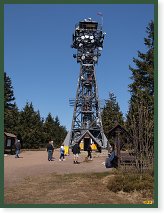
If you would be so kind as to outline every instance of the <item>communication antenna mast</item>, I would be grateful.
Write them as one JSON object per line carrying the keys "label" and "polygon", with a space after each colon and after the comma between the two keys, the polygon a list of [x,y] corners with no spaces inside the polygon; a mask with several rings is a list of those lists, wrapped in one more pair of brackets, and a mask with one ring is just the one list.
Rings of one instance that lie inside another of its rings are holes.
{"label": "communication antenna mast", "polygon": [[95,66],[98,62],[99,57],[101,56],[101,52],[103,48],[103,43],[105,34],[102,30],[102,26],[98,22],[94,21],[90,18],[81,21],[75,25],[75,31],[72,38],[73,42],[71,47],[77,50],[76,54],[73,54],[73,57],[77,59],[77,61],[80,65],[80,69],[76,94],[76,99],[70,101],[70,105],[74,106],[73,116],[71,130],[66,137],[64,144],[70,146],[74,145],[74,144],[84,142],[84,150],[87,150],[89,144],[94,143],[99,151],[103,148],[107,148],[107,140],[104,134],[101,115],[99,98],[98,95],[98,88],[96,78]]}
{"label": "communication antenna mast", "polygon": [[98,12],[97,15],[100,16],[101,16],[101,23],[103,27],[103,14],[100,12]]}

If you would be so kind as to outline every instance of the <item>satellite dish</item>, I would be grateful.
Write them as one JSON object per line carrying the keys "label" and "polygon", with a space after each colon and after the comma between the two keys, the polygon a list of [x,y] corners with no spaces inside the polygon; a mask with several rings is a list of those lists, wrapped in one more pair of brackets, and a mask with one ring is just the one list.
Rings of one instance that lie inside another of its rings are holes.
{"label": "satellite dish", "polygon": [[97,61],[97,56],[94,56],[93,59],[95,61]]}

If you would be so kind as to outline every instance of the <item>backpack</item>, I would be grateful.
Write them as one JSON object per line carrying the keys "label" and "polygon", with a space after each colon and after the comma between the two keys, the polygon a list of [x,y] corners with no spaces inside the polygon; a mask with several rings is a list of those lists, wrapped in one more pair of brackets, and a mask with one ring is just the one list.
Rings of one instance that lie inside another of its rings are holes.
{"label": "backpack", "polygon": [[109,157],[107,157],[105,161],[105,167],[108,168],[112,168],[111,162]]}

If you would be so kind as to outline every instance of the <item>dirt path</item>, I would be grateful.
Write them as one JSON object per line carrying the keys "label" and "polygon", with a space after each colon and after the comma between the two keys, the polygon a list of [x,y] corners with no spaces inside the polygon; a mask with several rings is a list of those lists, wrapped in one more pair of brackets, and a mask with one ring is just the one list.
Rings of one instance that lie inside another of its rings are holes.
{"label": "dirt path", "polygon": [[19,159],[14,156],[15,155],[9,156],[5,156],[4,159],[4,187],[6,188],[14,186],[23,181],[26,177],[35,176],[39,176],[48,174],[52,173],[61,174],[78,173],[97,172],[105,172],[110,170],[106,169],[103,163],[104,162],[106,157],[107,157],[107,151],[103,151],[100,155],[100,153],[93,153],[93,160],[91,161],[85,162],[86,152],[81,152],[79,160],[80,164],[73,164],[73,155],[67,156],[65,161],[59,161],[59,152],[57,149],[54,153],[54,157],[55,157],[54,161],[48,161],[47,158],[47,152],[45,151],[30,151],[22,152]]}

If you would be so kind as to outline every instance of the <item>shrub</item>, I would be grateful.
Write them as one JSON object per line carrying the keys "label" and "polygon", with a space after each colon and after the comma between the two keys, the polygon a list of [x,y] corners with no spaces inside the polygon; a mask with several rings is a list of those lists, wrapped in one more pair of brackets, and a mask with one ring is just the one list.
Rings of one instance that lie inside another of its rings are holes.
{"label": "shrub", "polygon": [[114,177],[110,178],[109,183],[108,181],[107,187],[110,191],[117,192],[122,190],[123,186],[123,179],[122,181],[123,177],[124,176],[120,176],[116,175]]}
{"label": "shrub", "polygon": [[117,174],[111,178],[110,179],[108,182],[107,187],[110,191],[117,192],[123,190],[121,191],[127,192],[131,192],[135,190],[139,191],[144,190],[149,190],[153,192],[154,184],[154,179],[151,175],[147,174],[142,174],[144,175],[138,174],[131,174],[127,173],[129,174]]}

